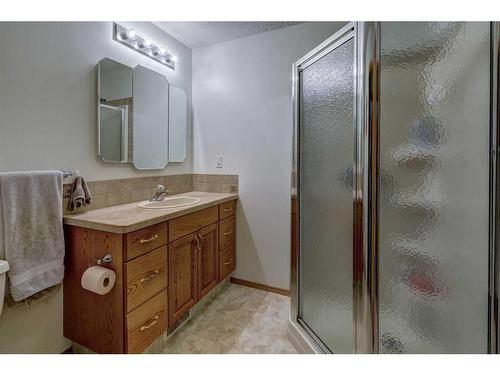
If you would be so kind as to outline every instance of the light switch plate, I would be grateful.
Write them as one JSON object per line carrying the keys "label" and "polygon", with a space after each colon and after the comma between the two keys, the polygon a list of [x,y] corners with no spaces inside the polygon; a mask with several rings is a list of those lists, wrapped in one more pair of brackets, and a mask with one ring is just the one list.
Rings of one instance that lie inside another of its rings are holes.
{"label": "light switch plate", "polygon": [[217,157],[216,155],[216,168],[222,168],[223,166],[223,156],[218,155]]}

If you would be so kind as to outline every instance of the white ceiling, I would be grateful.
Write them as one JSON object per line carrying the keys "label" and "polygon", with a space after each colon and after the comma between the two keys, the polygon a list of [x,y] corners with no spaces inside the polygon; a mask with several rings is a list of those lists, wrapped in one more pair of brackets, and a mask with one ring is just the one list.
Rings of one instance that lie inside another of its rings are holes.
{"label": "white ceiling", "polygon": [[290,26],[297,24],[302,22],[154,22],[154,24],[187,46],[193,49],[213,44],[244,37]]}

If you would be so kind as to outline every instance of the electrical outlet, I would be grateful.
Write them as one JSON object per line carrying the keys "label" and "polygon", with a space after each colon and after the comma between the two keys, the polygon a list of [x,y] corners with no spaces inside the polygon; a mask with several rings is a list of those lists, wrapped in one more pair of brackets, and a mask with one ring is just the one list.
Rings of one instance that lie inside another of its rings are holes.
{"label": "electrical outlet", "polygon": [[216,155],[216,168],[222,168],[223,166],[223,156],[218,155],[217,157]]}

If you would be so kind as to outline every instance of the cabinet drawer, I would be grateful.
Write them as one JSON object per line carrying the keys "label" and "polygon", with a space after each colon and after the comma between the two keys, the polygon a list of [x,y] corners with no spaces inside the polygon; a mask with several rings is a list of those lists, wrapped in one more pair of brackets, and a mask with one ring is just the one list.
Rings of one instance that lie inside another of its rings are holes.
{"label": "cabinet drawer", "polygon": [[126,248],[126,259],[130,260],[147,252],[154,249],[167,244],[168,228],[167,222],[163,222],[158,224],[129,233],[125,234]]}
{"label": "cabinet drawer", "polygon": [[219,281],[221,281],[229,274],[235,269],[235,247],[231,246],[226,249],[219,254]]}
{"label": "cabinet drawer", "polygon": [[167,245],[126,263],[125,270],[127,289],[126,299],[127,313],[136,307],[156,294],[161,290],[166,288],[168,279],[167,270]]}
{"label": "cabinet drawer", "polygon": [[219,246],[220,252],[228,247],[235,244],[235,220],[234,216],[223,220],[219,222]]}
{"label": "cabinet drawer", "polygon": [[167,319],[168,315],[167,304],[167,290],[165,289],[156,295],[148,301],[126,316],[127,347],[126,349],[127,353],[140,353],[167,329]]}
{"label": "cabinet drawer", "polygon": [[226,202],[219,205],[219,215],[220,219],[223,219],[234,215],[235,213],[235,205],[236,201],[234,200],[232,201]]}
{"label": "cabinet drawer", "polygon": [[218,219],[218,207],[214,206],[209,208],[186,215],[169,221],[169,241],[171,242],[184,236],[194,232],[201,228],[202,228],[216,222]]}

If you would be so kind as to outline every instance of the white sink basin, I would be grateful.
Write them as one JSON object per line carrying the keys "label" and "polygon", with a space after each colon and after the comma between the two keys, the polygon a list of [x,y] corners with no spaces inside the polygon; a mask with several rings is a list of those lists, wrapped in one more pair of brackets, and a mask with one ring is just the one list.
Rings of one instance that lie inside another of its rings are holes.
{"label": "white sink basin", "polygon": [[183,196],[179,197],[170,197],[163,199],[165,200],[151,202],[149,201],[140,202],[137,207],[148,209],[161,209],[174,208],[192,205],[197,203],[201,201],[201,198],[188,196]]}

